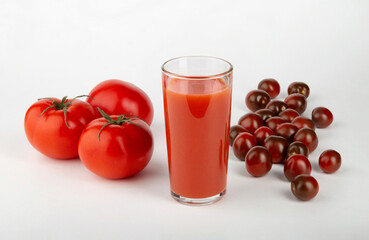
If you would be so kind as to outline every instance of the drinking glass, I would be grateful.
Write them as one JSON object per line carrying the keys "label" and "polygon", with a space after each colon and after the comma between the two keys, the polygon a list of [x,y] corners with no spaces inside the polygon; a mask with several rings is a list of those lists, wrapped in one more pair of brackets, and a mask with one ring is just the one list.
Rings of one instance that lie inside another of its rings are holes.
{"label": "drinking glass", "polygon": [[226,191],[226,186],[228,162],[232,85],[232,74],[233,68],[230,63],[220,58],[201,56],[189,56],[176,58],[166,61],[162,66],[162,77],[166,135],[171,194],[174,199],[182,203],[192,205],[210,204],[222,198]]}

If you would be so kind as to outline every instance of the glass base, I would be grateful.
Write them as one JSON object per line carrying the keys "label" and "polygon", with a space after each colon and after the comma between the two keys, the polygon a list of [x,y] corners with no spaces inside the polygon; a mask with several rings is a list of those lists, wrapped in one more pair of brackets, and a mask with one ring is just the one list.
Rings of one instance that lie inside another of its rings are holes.
{"label": "glass base", "polygon": [[171,196],[177,201],[183,204],[188,205],[208,205],[214,203],[218,201],[225,195],[226,191],[227,190],[225,190],[220,193],[216,195],[210,197],[204,198],[191,198],[183,197],[171,191]]}

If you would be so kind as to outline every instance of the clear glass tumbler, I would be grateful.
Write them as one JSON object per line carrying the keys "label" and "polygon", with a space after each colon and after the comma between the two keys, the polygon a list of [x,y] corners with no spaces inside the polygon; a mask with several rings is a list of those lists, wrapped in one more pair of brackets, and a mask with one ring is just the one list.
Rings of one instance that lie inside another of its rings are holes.
{"label": "clear glass tumbler", "polygon": [[225,60],[213,57],[195,56],[188,56],[171,59],[162,65],[162,75],[166,133],[169,172],[172,197],[181,203],[193,205],[212,203],[222,198],[226,191],[227,170],[228,166],[229,139],[232,87],[232,74],[233,68],[231,64]]}

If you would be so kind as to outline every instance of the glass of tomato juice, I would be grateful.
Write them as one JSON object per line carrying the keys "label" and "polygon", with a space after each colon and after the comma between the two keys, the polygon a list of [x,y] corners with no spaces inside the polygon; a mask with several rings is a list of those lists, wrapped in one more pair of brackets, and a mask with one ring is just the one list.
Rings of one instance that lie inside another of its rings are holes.
{"label": "glass of tomato juice", "polygon": [[162,65],[162,78],[168,162],[171,190],[171,194],[174,199],[182,203],[192,205],[203,205],[212,203],[222,198],[226,191],[229,145],[229,133],[230,123],[233,67],[230,63],[220,58],[200,56],[189,56],[170,59]]}

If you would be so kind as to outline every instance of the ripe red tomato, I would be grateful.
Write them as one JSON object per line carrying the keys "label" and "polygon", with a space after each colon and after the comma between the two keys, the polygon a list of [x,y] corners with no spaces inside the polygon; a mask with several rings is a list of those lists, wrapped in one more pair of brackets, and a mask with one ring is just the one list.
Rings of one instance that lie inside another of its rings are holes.
{"label": "ripe red tomato", "polygon": [[97,117],[93,108],[89,103],[75,99],[68,99],[65,96],[62,100],[55,98],[41,99],[32,105],[28,110],[25,116],[24,124],[26,136],[33,147],[43,154],[49,157],[59,159],[70,159],[78,157],[78,141],[84,127],[92,120]]}
{"label": "ripe red tomato", "polygon": [[96,108],[98,107],[109,115],[113,115],[130,114],[133,116],[138,117],[145,121],[149,125],[151,125],[153,117],[153,106],[151,101],[147,94],[142,90],[136,86],[130,83],[121,80],[111,79],[102,82],[95,86],[90,93],[91,98],[86,101]]}
{"label": "ripe red tomato", "polygon": [[125,178],[134,175],[144,169],[150,160],[153,152],[153,137],[149,126],[141,119],[115,115],[110,117],[105,114],[104,118],[99,118],[94,120],[87,125],[80,137],[78,148],[79,155],[81,160],[86,167],[95,174],[105,178],[116,179]]}
{"label": "ripe red tomato", "polygon": [[291,156],[284,162],[284,174],[289,181],[292,181],[295,177],[299,175],[304,174],[310,175],[312,169],[311,164],[307,157],[303,155],[297,154],[295,154]]}
{"label": "ripe red tomato", "polygon": [[272,167],[272,159],[271,155],[267,149],[263,147],[259,146],[254,146],[256,147],[251,148],[246,155],[245,160],[246,168],[249,173],[253,176],[258,177],[263,176],[269,172]]}

